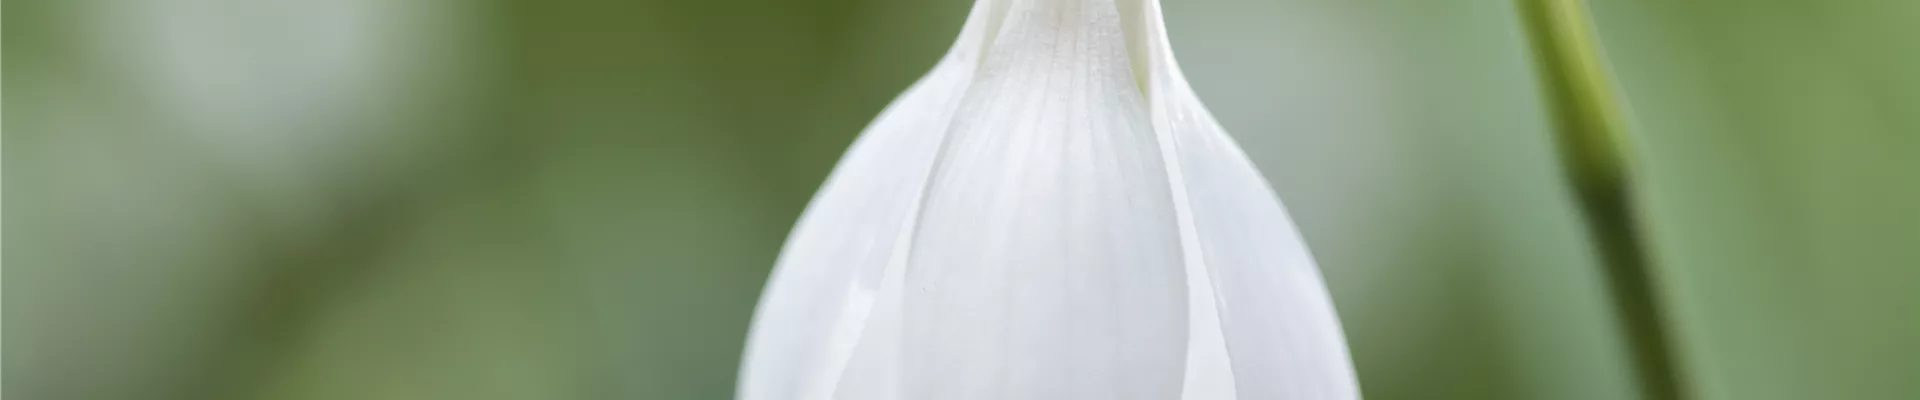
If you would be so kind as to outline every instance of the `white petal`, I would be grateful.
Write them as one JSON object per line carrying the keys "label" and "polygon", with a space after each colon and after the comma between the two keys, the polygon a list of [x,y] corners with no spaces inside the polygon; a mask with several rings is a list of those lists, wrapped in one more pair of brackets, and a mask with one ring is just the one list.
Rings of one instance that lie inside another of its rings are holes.
{"label": "white petal", "polygon": [[[1193,268],[1188,276],[1196,293],[1211,285],[1219,326],[1210,326],[1196,316],[1189,349],[1188,398],[1301,399],[1355,399],[1360,397],[1341,327],[1322,278],[1294,224],[1255,167],[1194,95],[1171,52],[1157,0],[1146,0],[1143,12],[1144,28],[1137,31],[1136,51],[1145,50],[1150,72],[1146,77],[1155,126],[1174,182],[1190,264],[1196,261],[1205,266],[1203,275]],[[1232,392],[1218,386],[1224,381],[1204,374],[1220,370],[1221,353],[1230,354]],[[1195,314],[1204,316],[1207,303],[1195,302]],[[1225,351],[1214,348],[1214,336],[1224,339]],[[1238,395],[1219,397],[1224,392]]]}
{"label": "white petal", "polygon": [[889,106],[856,140],[800,219],[786,244],[759,303],[747,346],[736,396],[741,399],[829,399],[866,327],[888,269],[902,269],[905,252],[897,252],[919,211],[920,198],[949,121],[975,74],[982,48],[995,24],[989,1],[977,4],[957,43],[934,69]]}
{"label": "white petal", "polygon": [[1154,1],[1018,0],[978,3],[955,47],[935,70],[888,108],[854,146],[796,226],[756,315],[740,386],[741,399],[1022,399],[1200,398],[1325,399],[1358,398],[1344,343],[1324,286],[1291,222],[1251,164],[1199,104],[1174,65]]}
{"label": "white petal", "polygon": [[1110,0],[1070,1],[1051,0],[1011,3],[1002,29],[952,125],[931,185],[905,278],[905,324],[901,362],[905,386],[902,399],[1169,399],[1179,396],[1186,335],[1186,295],[1171,199],[1151,124],[1130,68],[1118,12]]}

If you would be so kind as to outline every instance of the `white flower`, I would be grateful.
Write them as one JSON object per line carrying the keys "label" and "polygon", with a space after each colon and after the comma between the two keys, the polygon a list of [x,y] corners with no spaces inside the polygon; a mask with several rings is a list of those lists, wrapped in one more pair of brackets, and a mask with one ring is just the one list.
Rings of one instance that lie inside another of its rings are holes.
{"label": "white flower", "polygon": [[1254,167],[1193,95],[1171,54],[1155,0],[979,0],[953,48],[933,70],[889,106],[853,145],[794,229],[761,300],[741,372],[738,397],[745,400],[805,399],[1354,399],[1359,395],[1339,323],[1320,275],[1289,218]]}

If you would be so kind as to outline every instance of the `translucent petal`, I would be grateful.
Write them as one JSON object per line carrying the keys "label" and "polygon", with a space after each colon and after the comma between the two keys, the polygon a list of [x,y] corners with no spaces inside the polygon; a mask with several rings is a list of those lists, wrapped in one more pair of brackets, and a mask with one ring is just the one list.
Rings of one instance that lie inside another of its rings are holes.
{"label": "translucent petal", "polygon": [[1172,204],[1152,126],[1130,68],[1118,12],[1110,0],[1014,2],[953,124],[931,185],[905,278],[903,351],[901,357],[905,399],[1166,399],[1178,397],[1186,336],[1186,294]]}
{"label": "translucent petal", "polygon": [[892,103],[856,140],[800,219],[785,246],[759,303],[745,353],[736,397],[746,400],[768,399],[829,398],[866,326],[890,263],[897,271],[905,253],[899,251],[918,213],[920,198],[946,128],[975,74],[982,48],[995,24],[990,3],[977,4],[957,43],[934,69]]}
{"label": "translucent petal", "polygon": [[[1155,127],[1159,131],[1187,241],[1188,261],[1202,263],[1205,274],[1188,274],[1196,293],[1211,285],[1219,326],[1210,326],[1196,316],[1190,353],[1188,398],[1297,399],[1357,399],[1359,392],[1344,338],[1329,295],[1318,270],[1294,224],[1255,167],[1194,95],[1171,52],[1157,0],[1146,0],[1141,15],[1144,22],[1136,33],[1136,59],[1147,59],[1149,73],[1145,76]],[[1201,374],[1220,370],[1218,351],[1202,340],[1220,335],[1230,359],[1231,378],[1221,379]],[[1231,381],[1232,389],[1208,387]],[[1207,309],[1206,304],[1195,303],[1196,310]]]}

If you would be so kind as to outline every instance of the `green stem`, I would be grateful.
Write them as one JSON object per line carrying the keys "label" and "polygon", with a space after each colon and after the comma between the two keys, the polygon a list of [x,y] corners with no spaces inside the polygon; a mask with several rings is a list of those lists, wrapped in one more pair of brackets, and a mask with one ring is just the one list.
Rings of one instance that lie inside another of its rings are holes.
{"label": "green stem", "polygon": [[1582,0],[1517,0],[1534,51],[1563,164],[1600,255],[1608,285],[1626,339],[1644,398],[1662,400],[1691,398],[1657,286],[1651,258],[1644,245],[1632,189],[1627,124]]}

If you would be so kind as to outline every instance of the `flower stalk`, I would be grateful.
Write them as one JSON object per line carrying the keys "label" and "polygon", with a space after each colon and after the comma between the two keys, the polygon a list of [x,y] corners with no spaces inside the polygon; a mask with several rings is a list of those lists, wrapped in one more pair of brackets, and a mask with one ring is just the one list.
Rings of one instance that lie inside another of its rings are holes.
{"label": "flower stalk", "polygon": [[1632,191],[1632,146],[1629,140],[1628,123],[1593,30],[1586,5],[1583,0],[1516,0],[1529,37],[1551,117],[1560,158],[1601,259],[1611,297],[1628,345],[1643,399],[1674,400],[1691,398],[1659,287]]}

